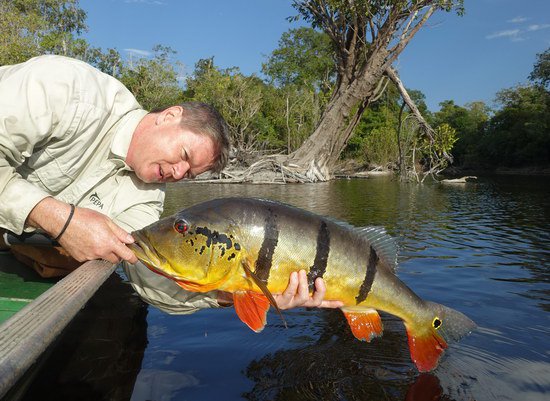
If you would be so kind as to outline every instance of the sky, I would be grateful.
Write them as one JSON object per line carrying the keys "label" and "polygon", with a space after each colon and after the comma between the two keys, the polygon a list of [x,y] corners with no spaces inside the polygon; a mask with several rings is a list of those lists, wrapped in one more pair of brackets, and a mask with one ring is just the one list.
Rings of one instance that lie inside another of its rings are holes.
{"label": "sky", "polygon": [[[465,16],[442,12],[435,13],[424,28],[415,36],[394,64],[407,88],[419,90],[425,94],[428,107],[433,111],[439,110],[439,103],[446,100],[454,100],[456,104],[463,106],[470,102],[483,101],[490,106],[497,107],[494,103],[496,93],[500,90],[527,83],[537,55],[550,47],[550,0],[465,0]],[[279,39],[285,31],[306,24],[302,22],[288,22],[287,17],[298,15],[290,0],[80,0],[80,5],[87,13],[88,32],[83,35],[92,45],[105,49],[114,47],[125,57],[148,56],[156,44],[170,47],[178,53],[174,57],[184,65],[183,74],[191,74],[197,60],[214,56],[215,63],[219,68],[239,67],[243,73],[261,75],[261,66],[278,46]]]}

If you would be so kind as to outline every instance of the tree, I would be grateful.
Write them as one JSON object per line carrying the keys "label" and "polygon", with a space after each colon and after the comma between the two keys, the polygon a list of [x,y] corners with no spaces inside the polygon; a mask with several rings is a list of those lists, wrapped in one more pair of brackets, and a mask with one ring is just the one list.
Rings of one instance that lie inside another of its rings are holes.
{"label": "tree", "polygon": [[530,80],[542,86],[547,88],[550,84],[550,48],[544,52],[537,55],[537,60],[531,73],[529,77]]}
{"label": "tree", "polygon": [[48,53],[75,56],[75,48],[81,48],[82,42],[77,42],[77,36],[87,29],[85,23],[86,13],[78,5],[78,0],[0,0],[0,65],[19,63],[38,55]]}
{"label": "tree", "polygon": [[[171,56],[177,53],[170,48],[161,45],[157,45],[153,47],[154,54],[152,58],[142,57],[128,64],[123,68],[119,77],[120,81],[129,89],[144,108],[150,110],[166,107],[177,103],[181,101],[183,97],[183,90],[178,80],[180,73],[181,63],[171,61]],[[104,62],[104,67],[109,68],[109,66],[116,68],[118,60],[117,57],[118,53],[113,51],[104,58],[99,60],[100,65]]]}
{"label": "tree", "polygon": [[190,99],[210,103],[223,115],[229,127],[231,140],[235,155],[239,161],[244,162],[259,149],[264,148],[270,141],[265,137],[272,131],[265,128],[265,123],[262,118],[264,83],[258,78],[253,76],[249,77],[245,76],[235,67],[223,70],[219,69],[214,65],[213,58],[200,60],[196,64],[194,76],[188,79],[186,96]]}
{"label": "tree", "polygon": [[331,90],[335,77],[334,53],[330,39],[325,33],[317,31],[309,27],[302,27],[283,33],[279,42],[279,46],[262,66],[262,72],[280,86],[293,85],[299,88],[305,87],[311,90],[319,91],[326,94]]}
{"label": "tree", "polygon": [[502,90],[497,95],[497,100],[502,106],[491,119],[479,145],[479,161],[493,167],[504,166],[509,167],[546,166],[550,165],[550,93],[540,86],[528,85]]}
{"label": "tree", "polygon": [[491,110],[481,101],[469,103],[463,107],[456,105],[451,99],[440,103],[440,110],[434,114],[434,126],[439,126],[447,124],[456,131],[457,142],[453,149],[453,155],[456,160],[456,164],[466,167],[470,167],[478,162],[477,148],[489,119]]}
{"label": "tree", "polygon": [[327,180],[365,110],[379,94],[383,87],[380,82],[386,72],[401,52],[434,12],[438,10],[462,12],[462,0],[296,0],[293,5],[304,19],[328,35],[335,50],[336,64],[336,81],[329,101],[318,125],[313,133],[303,145],[290,156],[289,162],[300,165],[310,180]]}

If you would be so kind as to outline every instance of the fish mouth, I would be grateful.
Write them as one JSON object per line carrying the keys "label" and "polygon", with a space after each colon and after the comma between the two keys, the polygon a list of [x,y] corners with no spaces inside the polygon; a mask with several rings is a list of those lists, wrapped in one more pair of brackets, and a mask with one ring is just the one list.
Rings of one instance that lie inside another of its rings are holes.
{"label": "fish mouth", "polygon": [[138,259],[147,265],[155,268],[159,268],[164,263],[167,261],[161,256],[151,247],[149,242],[143,235],[138,232],[133,232],[132,235],[136,241],[133,243],[128,245]]}
{"label": "fish mouth", "polygon": [[178,283],[184,283],[183,278],[174,275],[167,272],[163,269],[163,266],[171,266],[168,260],[153,248],[145,235],[139,232],[133,232],[132,235],[136,241],[128,246],[140,261],[150,270],[155,273],[177,282]]}

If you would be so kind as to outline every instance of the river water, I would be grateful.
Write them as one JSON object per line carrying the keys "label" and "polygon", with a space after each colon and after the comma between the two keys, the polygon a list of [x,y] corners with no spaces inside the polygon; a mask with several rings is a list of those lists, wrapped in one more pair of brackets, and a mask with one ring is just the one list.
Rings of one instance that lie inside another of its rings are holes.
{"label": "river water", "polygon": [[90,400],[480,400],[548,400],[550,390],[550,178],[501,176],[480,178],[474,183],[447,185],[434,183],[408,184],[386,177],[358,180],[337,180],[322,184],[276,185],[179,183],[168,187],[165,215],[201,201],[219,197],[246,196],[271,198],[360,226],[384,226],[398,243],[399,277],[421,297],[462,311],[479,325],[463,340],[450,346],[435,372],[419,375],[411,361],[403,325],[399,319],[383,313],[384,335],[368,344],[354,339],[340,310],[296,309],[284,312],[288,330],[275,313],[269,312],[267,327],[259,334],[252,333],[237,317],[232,308],[201,311],[189,316],[171,316],[143,304],[124,281],[114,276],[68,328],[34,375],[23,399]]}

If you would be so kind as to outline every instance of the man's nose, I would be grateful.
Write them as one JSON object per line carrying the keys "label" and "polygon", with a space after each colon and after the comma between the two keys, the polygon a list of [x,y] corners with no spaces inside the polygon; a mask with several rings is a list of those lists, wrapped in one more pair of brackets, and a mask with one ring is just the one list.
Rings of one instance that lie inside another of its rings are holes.
{"label": "man's nose", "polygon": [[185,177],[189,169],[189,164],[185,162],[181,162],[173,166],[173,178],[176,180],[180,180]]}

